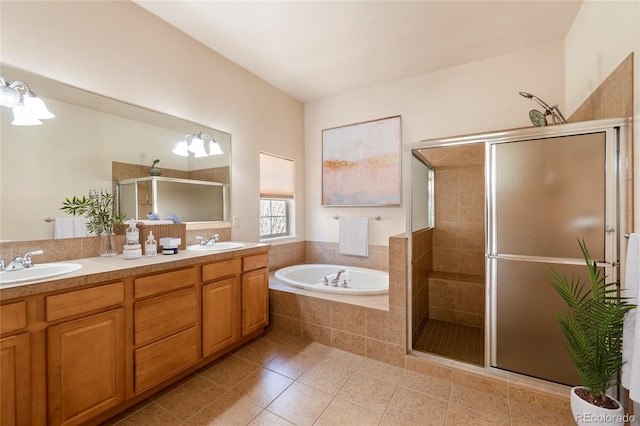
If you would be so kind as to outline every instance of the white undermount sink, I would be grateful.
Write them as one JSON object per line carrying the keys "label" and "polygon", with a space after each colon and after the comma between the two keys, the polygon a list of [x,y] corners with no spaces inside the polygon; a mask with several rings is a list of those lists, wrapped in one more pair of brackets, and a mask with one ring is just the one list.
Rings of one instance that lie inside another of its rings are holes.
{"label": "white undermount sink", "polygon": [[237,249],[245,247],[245,243],[235,242],[218,242],[212,245],[198,245],[200,244],[188,246],[187,249],[191,250],[210,251],[220,251],[224,250]]}
{"label": "white undermount sink", "polygon": [[81,269],[82,265],[74,263],[54,262],[56,263],[50,263],[36,264],[29,268],[7,271],[0,271],[0,286],[4,286],[12,284],[23,283],[31,281],[41,280],[68,273]]}

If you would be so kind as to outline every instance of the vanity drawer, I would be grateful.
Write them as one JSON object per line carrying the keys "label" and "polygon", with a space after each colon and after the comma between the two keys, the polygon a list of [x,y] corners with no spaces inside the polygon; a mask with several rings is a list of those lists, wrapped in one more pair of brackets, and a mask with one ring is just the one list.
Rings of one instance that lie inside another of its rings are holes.
{"label": "vanity drawer", "polygon": [[195,267],[189,267],[189,268],[142,277],[134,279],[134,297],[137,299],[163,293],[196,284],[197,278],[197,271]]}
{"label": "vanity drawer", "polygon": [[135,341],[135,345],[141,345],[169,335],[177,331],[196,324],[197,318],[197,300],[195,286],[191,288],[174,292],[135,303],[134,307]]}
{"label": "vanity drawer", "polygon": [[226,277],[237,274],[241,271],[241,258],[235,258],[233,259],[203,265],[202,270],[202,281],[206,282]]}
{"label": "vanity drawer", "polygon": [[135,392],[138,393],[155,385],[196,363],[200,359],[197,341],[197,327],[193,327],[187,330],[139,349],[135,351]]}
{"label": "vanity drawer", "polygon": [[46,317],[46,321],[54,321],[60,319],[107,308],[116,305],[121,305],[124,301],[124,282],[118,282],[116,283],[82,290],[70,291],[70,292],[46,297],[45,301]]}
{"label": "vanity drawer", "polygon": [[246,256],[243,259],[243,269],[242,267],[243,272],[258,269],[264,267],[268,267],[269,257],[269,253],[264,253],[262,254]]}
{"label": "vanity drawer", "polygon": [[23,301],[0,306],[0,334],[2,334],[18,330],[25,328],[27,325],[26,302]]}

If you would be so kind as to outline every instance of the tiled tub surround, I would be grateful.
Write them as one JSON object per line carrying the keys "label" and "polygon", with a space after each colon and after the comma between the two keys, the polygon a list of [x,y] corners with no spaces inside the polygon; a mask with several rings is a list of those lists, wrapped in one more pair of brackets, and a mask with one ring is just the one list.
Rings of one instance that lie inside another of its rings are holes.
{"label": "tiled tub surround", "polygon": [[[339,255],[336,243],[308,242],[304,244],[305,262],[298,263],[327,263],[389,271],[389,294],[374,296],[344,296],[310,292],[279,284],[272,281],[270,294],[271,328],[278,331],[283,331],[293,335],[309,338],[316,342],[398,366],[403,366],[406,352],[406,304],[405,300],[406,284],[406,238],[391,238],[390,247],[370,246],[370,256],[366,258]],[[272,270],[287,266],[282,253],[286,250],[291,250],[288,255],[294,258],[303,246],[298,245],[288,249],[273,246],[271,251],[272,263],[279,262]]]}
{"label": "tiled tub surround", "polygon": [[[383,369],[404,368],[407,379],[428,394],[435,392],[449,395],[450,405],[446,424],[465,425],[511,425],[567,425],[572,423],[570,409],[568,388],[496,370],[488,371],[483,368],[428,355],[407,354],[406,344],[407,238],[403,234],[389,238],[389,256],[390,292],[388,296],[388,308],[376,305],[387,296],[358,296],[358,303],[339,295],[307,294],[292,287],[270,283],[271,323],[266,340],[284,333],[292,339],[318,343],[364,357],[367,366],[378,365]],[[301,242],[271,247],[270,254],[272,270],[295,263],[304,263],[301,259],[306,252],[320,247],[330,263],[337,262],[337,248],[328,243]],[[415,416],[415,410],[428,417],[428,412],[423,412],[426,402],[415,402],[415,406],[406,409],[407,416]],[[397,424],[418,424],[423,418],[407,418]],[[396,386],[396,391],[405,396],[406,391]],[[287,357],[288,362],[296,362],[297,356]],[[462,406],[467,404],[468,412],[458,405],[458,399]],[[417,401],[426,401],[416,395]],[[277,267],[273,265],[274,261],[279,263]]]}

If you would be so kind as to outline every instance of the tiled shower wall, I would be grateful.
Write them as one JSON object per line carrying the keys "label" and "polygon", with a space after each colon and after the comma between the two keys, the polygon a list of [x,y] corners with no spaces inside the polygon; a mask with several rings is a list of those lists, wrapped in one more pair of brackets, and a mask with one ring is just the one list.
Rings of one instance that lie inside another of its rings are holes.
{"label": "tiled shower wall", "polygon": [[[413,278],[413,285],[420,284],[428,278],[427,318],[479,327],[484,326],[484,308],[485,243],[484,220],[485,182],[484,170],[485,156],[485,147],[483,143],[424,149],[420,152],[434,167],[435,181],[435,226],[432,237],[433,266],[430,272],[431,278],[421,276]],[[424,323],[414,314],[414,335],[420,331]],[[426,298],[420,298],[415,302],[423,302]],[[422,315],[424,311],[420,310],[416,315]]]}
{"label": "tiled shower wall", "polygon": [[434,201],[435,211],[435,228],[433,232],[433,271],[477,275],[484,275],[484,215],[485,185],[484,166],[485,152],[483,143],[425,149],[420,151],[434,167],[435,175]]}
{"label": "tiled shower wall", "polygon": [[429,277],[433,269],[432,252],[432,239],[433,229],[429,228],[415,231],[412,236],[412,257],[411,261],[412,275],[412,291],[411,295],[412,313],[412,341],[416,342],[423,331],[429,316]]}

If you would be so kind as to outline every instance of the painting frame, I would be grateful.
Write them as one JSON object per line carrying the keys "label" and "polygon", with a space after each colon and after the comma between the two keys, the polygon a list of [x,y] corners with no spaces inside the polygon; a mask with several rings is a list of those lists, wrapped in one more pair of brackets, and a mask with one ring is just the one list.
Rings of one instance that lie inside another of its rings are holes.
{"label": "painting frame", "polygon": [[402,175],[401,170],[402,160],[401,115],[388,117],[322,130],[322,205],[327,207],[336,206],[402,206]]}

